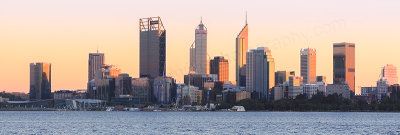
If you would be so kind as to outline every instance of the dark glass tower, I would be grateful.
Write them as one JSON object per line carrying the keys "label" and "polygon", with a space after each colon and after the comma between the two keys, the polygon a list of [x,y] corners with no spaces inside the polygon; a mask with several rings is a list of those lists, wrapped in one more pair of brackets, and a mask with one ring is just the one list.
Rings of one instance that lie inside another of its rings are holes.
{"label": "dark glass tower", "polygon": [[31,63],[30,66],[30,90],[29,97],[30,95],[30,100],[34,100],[51,99],[51,64],[49,63]]}
{"label": "dark glass tower", "polygon": [[142,18],[139,20],[140,38],[140,45],[139,52],[140,56],[139,69],[140,77],[145,77],[154,78],[158,76],[162,76],[166,74],[166,31],[163,25],[160,17],[150,17],[148,18]]}

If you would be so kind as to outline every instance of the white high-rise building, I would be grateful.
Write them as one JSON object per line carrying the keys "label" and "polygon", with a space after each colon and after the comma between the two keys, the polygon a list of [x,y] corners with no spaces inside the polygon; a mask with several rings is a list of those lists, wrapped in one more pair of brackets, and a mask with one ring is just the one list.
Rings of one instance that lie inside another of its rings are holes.
{"label": "white high-rise building", "polygon": [[257,49],[253,49],[248,52],[247,51],[246,59],[247,63],[246,68],[246,90],[249,92],[255,92],[259,95],[258,96],[259,99],[263,97],[269,98],[271,88],[274,87],[275,83],[275,67],[274,58],[272,58],[271,51],[266,47],[258,47]]}
{"label": "white high-rise building", "polygon": [[209,74],[209,68],[207,50],[207,29],[201,21],[195,31],[195,41],[193,45],[191,46],[190,51],[190,70],[195,72],[199,74]]}

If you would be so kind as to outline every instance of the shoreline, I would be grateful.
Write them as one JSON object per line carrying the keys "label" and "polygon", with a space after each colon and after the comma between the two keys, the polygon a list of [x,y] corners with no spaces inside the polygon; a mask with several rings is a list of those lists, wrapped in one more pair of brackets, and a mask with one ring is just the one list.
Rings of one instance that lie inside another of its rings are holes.
{"label": "shoreline", "polygon": [[[101,111],[107,112],[103,110],[75,110],[61,109],[45,108],[47,109],[42,108],[42,109],[37,108],[33,109],[19,108],[1,108],[0,111],[56,111],[76,111],[87,112],[96,111],[103,112]],[[244,111],[247,112],[372,112],[391,113],[400,113],[400,111],[378,111],[362,110],[358,110],[342,111],[338,110],[324,111],[277,111],[259,110],[251,110],[249,111]],[[218,110],[216,111],[184,111],[168,110],[164,110],[159,112],[237,112],[235,111],[222,111]],[[153,111],[110,111],[113,112],[155,112]]]}

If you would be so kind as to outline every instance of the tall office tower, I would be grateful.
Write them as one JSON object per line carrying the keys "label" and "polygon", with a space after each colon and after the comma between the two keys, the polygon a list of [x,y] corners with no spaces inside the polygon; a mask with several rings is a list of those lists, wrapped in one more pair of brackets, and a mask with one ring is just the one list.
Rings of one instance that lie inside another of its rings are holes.
{"label": "tall office tower", "polygon": [[229,64],[227,59],[226,59],[222,56],[215,56],[214,59],[210,60],[210,74],[216,74],[218,75],[218,79],[220,82],[224,82],[229,81]]}
{"label": "tall office tower", "polygon": [[382,77],[386,79],[388,84],[389,85],[398,84],[397,68],[393,65],[391,64],[387,64],[387,65],[383,67],[382,72]]}
{"label": "tall office tower", "polygon": [[208,60],[207,53],[207,29],[201,21],[195,31],[195,41],[192,45],[190,49],[190,70],[194,71],[199,74],[208,74],[209,72]]}
{"label": "tall office tower", "polygon": [[36,100],[47,99],[51,99],[51,64],[49,63],[30,63],[30,100]]}
{"label": "tall office tower", "polygon": [[246,53],[248,50],[248,30],[247,17],[247,13],[246,16],[246,24],[238,35],[236,39],[236,80],[237,86],[246,86],[246,66]]}
{"label": "tall office tower", "polygon": [[270,90],[271,88],[275,86],[275,65],[274,60],[272,57],[271,52],[268,48],[264,47],[258,47],[257,49],[253,49],[248,52],[246,57],[247,61],[246,70],[246,87],[247,91],[254,93],[255,93],[253,97],[253,98],[257,98],[260,99],[264,97],[269,100]]}
{"label": "tall office tower", "polygon": [[139,20],[140,38],[140,46],[139,50],[140,56],[140,66],[139,70],[140,74],[140,77],[145,77],[154,78],[158,76],[162,76],[166,74],[166,31],[164,27],[160,17],[150,17],[148,18],[142,18]]}
{"label": "tall office tower", "polygon": [[333,46],[333,83],[336,84],[340,84],[344,82],[347,82],[352,92],[355,92],[355,44],[353,43],[348,43],[344,42],[342,43],[334,43]]}
{"label": "tall office tower", "polygon": [[104,63],[104,53],[100,53],[96,52],[98,53],[89,53],[88,66],[88,82],[95,78],[96,72],[100,70],[102,67]]}
{"label": "tall office tower", "polygon": [[303,78],[303,84],[308,84],[317,82],[316,81],[316,51],[315,49],[307,48],[300,51],[300,56],[301,70],[300,68],[301,75]]}

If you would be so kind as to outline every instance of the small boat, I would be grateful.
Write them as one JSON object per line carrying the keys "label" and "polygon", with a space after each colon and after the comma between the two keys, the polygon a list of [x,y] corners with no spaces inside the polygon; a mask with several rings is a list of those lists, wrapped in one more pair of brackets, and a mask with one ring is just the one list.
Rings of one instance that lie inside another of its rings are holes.
{"label": "small boat", "polygon": [[239,112],[245,112],[246,111],[244,107],[242,106],[234,106],[234,108],[233,106],[231,110]]}
{"label": "small boat", "polygon": [[156,109],[152,111],[156,112],[161,112],[163,110]]}
{"label": "small boat", "polygon": [[141,110],[138,108],[129,108],[128,111],[135,112],[139,112]]}
{"label": "small boat", "polygon": [[111,107],[106,107],[106,111],[112,111],[114,109]]}

